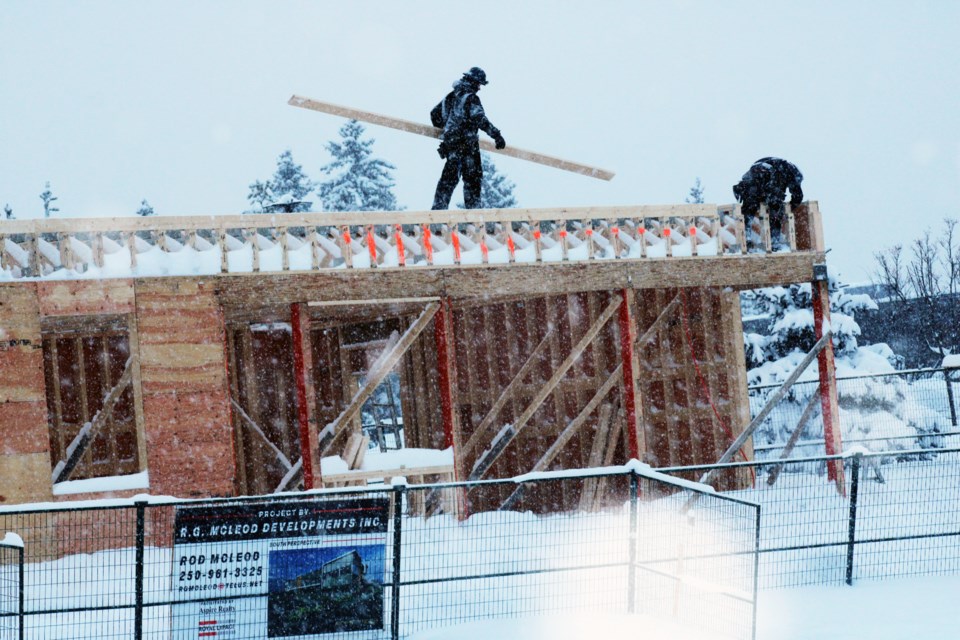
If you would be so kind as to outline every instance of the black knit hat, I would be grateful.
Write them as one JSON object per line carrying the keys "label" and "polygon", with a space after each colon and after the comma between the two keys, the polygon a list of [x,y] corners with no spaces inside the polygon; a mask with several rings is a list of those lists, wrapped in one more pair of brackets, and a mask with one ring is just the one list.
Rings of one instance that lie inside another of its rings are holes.
{"label": "black knit hat", "polygon": [[464,79],[472,81],[480,85],[484,85],[488,84],[485,73],[480,67],[473,67],[463,75]]}

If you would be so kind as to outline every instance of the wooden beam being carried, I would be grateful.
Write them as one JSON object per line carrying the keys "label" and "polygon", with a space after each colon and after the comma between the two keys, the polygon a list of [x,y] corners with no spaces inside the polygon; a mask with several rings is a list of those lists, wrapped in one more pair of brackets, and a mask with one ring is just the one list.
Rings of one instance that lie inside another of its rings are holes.
{"label": "wooden beam being carried", "polygon": [[[288,101],[290,105],[400,130],[433,138],[439,138],[442,132],[435,127],[397,118],[293,95]],[[537,163],[583,175],[608,181],[614,177],[614,172],[566,160],[549,155],[508,146],[503,149],[497,149],[494,144],[486,140],[480,140],[480,146],[483,150]]]}

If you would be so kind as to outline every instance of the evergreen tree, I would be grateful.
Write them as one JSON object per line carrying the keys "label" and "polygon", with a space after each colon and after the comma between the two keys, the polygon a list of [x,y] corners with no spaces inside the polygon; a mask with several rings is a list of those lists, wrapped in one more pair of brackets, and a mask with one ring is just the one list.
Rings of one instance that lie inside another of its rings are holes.
{"label": "evergreen tree", "polygon": [[394,183],[391,173],[395,166],[381,159],[371,157],[374,139],[361,140],[365,128],[355,120],[351,120],[340,129],[341,143],[330,141],[325,147],[334,160],[320,169],[326,174],[338,173],[329,180],[321,183],[317,192],[321,198],[325,211],[355,211],[400,210],[393,192]]}
{"label": "evergreen tree", "polygon": [[54,196],[50,188],[50,183],[49,181],[45,183],[45,189],[39,196],[43,202],[44,210],[44,217],[49,218],[51,213],[59,212],[59,208],[53,206],[53,204],[58,198]]}
{"label": "evergreen tree", "polygon": [[[292,204],[287,210],[291,212],[305,212],[310,210],[310,203],[303,200],[316,186],[305,174],[301,165],[296,164],[293,160],[291,150],[286,150],[278,157],[276,170],[272,179],[269,184],[269,192],[272,196],[271,203],[282,201]],[[251,194],[254,193],[255,182],[251,187]]]}
{"label": "evergreen tree", "polygon": [[274,199],[271,186],[270,181],[262,182],[258,180],[249,185],[249,191],[247,199],[254,207],[244,213],[260,213],[264,212],[266,208]]}
{"label": "evergreen tree", "polygon": [[[944,425],[940,416],[917,401],[911,386],[898,376],[850,379],[837,387],[843,439],[882,435],[917,438],[874,442],[873,446],[883,450],[938,446],[940,439],[934,436]],[[748,384],[755,385],[782,383],[796,368],[802,358],[815,344],[811,285],[807,283],[756,290],[742,294],[768,318],[763,334],[745,334],[748,367]],[[855,312],[877,309],[876,303],[868,294],[851,294],[832,276],[829,283],[830,307],[830,326],[838,378],[893,372],[897,357],[885,343],[864,346],[859,344],[860,328],[855,319]],[[755,442],[769,444],[785,442],[795,427],[803,407],[816,386],[812,384],[799,384],[793,387],[783,403],[755,432]],[[801,440],[823,439],[822,419],[812,418],[808,422]],[[802,374],[800,381],[813,381],[819,378],[815,361]],[[814,455],[824,452],[821,445],[807,450],[795,449],[793,456]],[[761,395],[768,396],[775,388],[766,388]]]}
{"label": "evergreen tree", "polygon": [[697,176],[694,186],[690,189],[688,197],[684,201],[691,204],[704,204],[704,199],[703,194],[704,190],[701,184],[701,180]]}
{"label": "evergreen tree", "polygon": [[[481,208],[487,209],[512,208],[517,206],[517,201],[513,193],[515,186],[505,175],[498,172],[489,154],[482,151],[481,156],[483,174],[481,188]],[[466,206],[462,202],[456,205],[463,210]]]}
{"label": "evergreen tree", "polygon": [[154,208],[150,205],[146,199],[143,199],[139,208],[136,212],[136,215],[145,217],[155,215]]}
{"label": "evergreen tree", "polygon": [[295,163],[290,150],[286,150],[278,156],[276,169],[272,179],[265,181],[256,181],[249,185],[248,200],[253,207],[244,213],[261,213],[267,211],[274,204],[281,202],[289,203],[282,210],[290,212],[305,212],[310,210],[311,203],[303,200],[316,186],[306,175],[301,166]]}
{"label": "evergreen tree", "polygon": [[4,211],[6,219],[14,219],[13,212],[13,211],[9,204],[7,203],[4,208]]}

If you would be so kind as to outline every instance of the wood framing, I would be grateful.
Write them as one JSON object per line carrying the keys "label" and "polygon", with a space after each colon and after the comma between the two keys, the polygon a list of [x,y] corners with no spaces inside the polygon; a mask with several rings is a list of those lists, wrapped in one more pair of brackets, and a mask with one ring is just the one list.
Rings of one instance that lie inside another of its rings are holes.
{"label": "wood framing", "polygon": [[[793,210],[794,252],[744,254],[736,241],[735,207],[705,205],[240,216],[91,221],[0,221],[5,282],[0,283],[0,427],[10,436],[0,443],[0,462],[18,478],[0,472],[0,502],[52,499],[54,469],[77,434],[57,425],[83,426],[115,392],[126,415],[121,445],[91,443],[86,452],[125,449],[124,468],[103,455],[97,474],[149,472],[150,492],[189,497],[259,494],[400,475],[397,469],[371,471],[374,441],[385,438],[378,407],[389,390],[398,445],[452,452],[450,470],[422,477],[501,478],[536,471],[622,464],[635,457],[656,466],[716,463],[738,442],[744,458],[753,457],[738,289],[813,281],[824,252],[816,202]],[[504,485],[428,499],[422,511],[466,514],[493,509],[599,509],[624,497],[622,485],[600,480],[566,485],[547,501]],[[212,250],[195,275],[123,277],[105,280],[74,277],[94,265],[118,269],[137,261],[137,253],[159,249],[174,262]],[[835,391],[829,358],[821,367],[823,397],[836,443]],[[749,474],[728,471],[712,479],[721,490],[750,486]],[[320,473],[331,464],[351,477]],[[101,335],[123,336],[107,349]],[[102,358],[110,367],[78,366]],[[92,468],[84,458],[71,476]],[[76,407],[84,420],[63,414]]]}

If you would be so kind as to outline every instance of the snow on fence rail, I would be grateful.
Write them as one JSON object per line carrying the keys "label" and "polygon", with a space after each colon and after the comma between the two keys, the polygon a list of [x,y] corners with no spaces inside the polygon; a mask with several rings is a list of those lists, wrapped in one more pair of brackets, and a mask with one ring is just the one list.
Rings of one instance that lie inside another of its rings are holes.
{"label": "snow on fence rail", "polygon": [[[153,273],[167,275],[300,270],[577,261],[597,259],[694,257],[747,252],[746,231],[739,205],[679,205],[571,208],[325,213],[293,213],[175,217],[57,219],[0,221],[0,268],[7,278],[98,276]],[[819,211],[815,202],[796,208],[807,233],[819,229]],[[772,253],[768,215],[760,214],[751,233],[762,239],[760,252]],[[786,224],[790,250],[798,249],[795,215],[788,205]]]}

